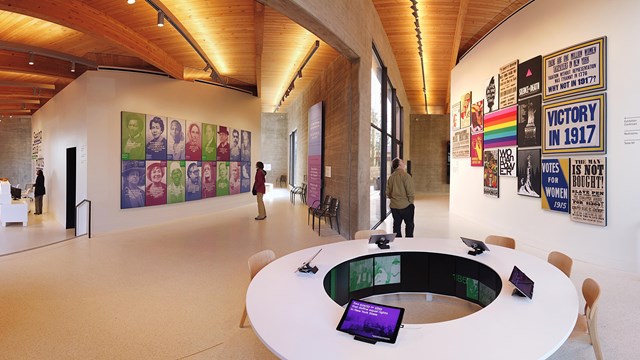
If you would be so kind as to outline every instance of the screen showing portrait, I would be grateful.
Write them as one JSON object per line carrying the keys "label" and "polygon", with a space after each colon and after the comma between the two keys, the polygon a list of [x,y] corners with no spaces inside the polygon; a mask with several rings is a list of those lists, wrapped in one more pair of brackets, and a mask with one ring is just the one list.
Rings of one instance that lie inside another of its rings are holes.
{"label": "screen showing portrait", "polygon": [[373,285],[373,258],[367,258],[367,259],[351,261],[349,265],[349,290],[351,292],[374,286]]}
{"label": "screen showing portrait", "polygon": [[404,312],[404,308],[383,305],[359,300],[351,299],[347,305],[344,313],[337,327],[338,330],[355,336],[382,342],[395,343],[401,324]]}
{"label": "screen showing portrait", "polygon": [[398,284],[401,280],[400,276],[401,272],[401,259],[400,255],[391,255],[389,256],[378,256],[374,258],[374,269],[375,273],[374,280],[374,285]]}

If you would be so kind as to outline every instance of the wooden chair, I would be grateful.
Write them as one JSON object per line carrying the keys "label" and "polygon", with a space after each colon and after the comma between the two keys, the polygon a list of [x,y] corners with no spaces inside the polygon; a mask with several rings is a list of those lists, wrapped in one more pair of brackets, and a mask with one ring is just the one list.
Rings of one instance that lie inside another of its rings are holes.
{"label": "wooden chair", "polygon": [[329,208],[324,212],[318,215],[318,233],[320,236],[320,219],[325,218],[325,224],[328,218],[331,228],[333,229],[333,223],[332,219],[334,218],[336,219],[337,227],[338,234],[340,234],[339,221],[339,200],[333,197],[330,202]]}
{"label": "wooden chair", "polygon": [[[248,260],[248,265],[250,273],[250,278],[253,279],[258,272],[276,258],[275,253],[271,250],[267,249],[259,252],[251,256]],[[239,326],[241,328],[243,328],[247,315],[246,304],[245,304],[241,320]]]}
{"label": "wooden chair", "polygon": [[499,246],[506,247],[511,249],[515,249],[516,245],[515,241],[513,238],[504,236],[494,235],[490,235],[485,238],[485,243]]}
{"label": "wooden chair", "polygon": [[387,233],[384,230],[380,229],[377,229],[373,230],[361,230],[357,231],[354,235],[354,239],[369,239],[371,235],[378,234],[383,234]]}
{"label": "wooden chair", "polygon": [[598,304],[600,293],[600,286],[596,281],[590,278],[584,280],[582,287],[582,292],[585,299],[585,305],[584,314],[578,314],[578,318],[574,329],[569,338],[572,339],[585,338],[592,344],[595,354],[596,360],[602,360],[603,358],[599,341],[597,335],[597,316]]}
{"label": "wooden chair", "polygon": [[548,262],[550,263],[559,269],[569,277],[571,273],[573,261],[571,258],[563,253],[556,251],[552,251],[548,256]]}
{"label": "wooden chair", "polygon": [[309,225],[309,220],[312,215],[323,212],[327,210],[330,204],[331,196],[327,195],[325,195],[324,201],[320,202],[320,200],[315,200],[312,205],[308,208],[308,223]]}

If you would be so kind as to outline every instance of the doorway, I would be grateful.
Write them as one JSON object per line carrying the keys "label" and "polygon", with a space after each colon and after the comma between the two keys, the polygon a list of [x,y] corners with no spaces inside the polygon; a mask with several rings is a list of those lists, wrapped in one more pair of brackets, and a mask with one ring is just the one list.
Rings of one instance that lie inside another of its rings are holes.
{"label": "doorway", "polygon": [[76,147],[66,149],[66,229],[70,229],[75,228],[76,224],[75,222],[76,190]]}

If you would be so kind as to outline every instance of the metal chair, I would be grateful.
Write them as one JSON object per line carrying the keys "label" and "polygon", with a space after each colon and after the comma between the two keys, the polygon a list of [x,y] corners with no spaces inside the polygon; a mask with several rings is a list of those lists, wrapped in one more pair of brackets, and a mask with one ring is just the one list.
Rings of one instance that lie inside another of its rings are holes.
{"label": "metal chair", "polygon": [[585,303],[584,314],[579,314],[574,329],[569,338],[572,339],[587,337],[589,342],[592,344],[595,354],[596,360],[602,360],[603,358],[600,345],[597,334],[597,316],[598,304],[600,293],[600,286],[594,279],[588,278],[584,280],[582,287],[582,292],[585,299]]}
{"label": "metal chair", "polygon": [[[276,258],[275,253],[271,250],[267,249],[259,252],[251,256],[248,260],[248,265],[250,273],[250,278],[253,279],[258,272]],[[243,328],[247,315],[246,304],[245,304],[241,320],[239,326],[241,328]]]}
{"label": "metal chair", "polygon": [[499,246],[506,247],[511,249],[515,249],[516,245],[515,241],[513,238],[504,236],[494,235],[490,235],[485,238],[485,243]]}
{"label": "metal chair", "polygon": [[332,219],[334,218],[336,219],[337,227],[338,234],[340,234],[339,221],[339,200],[336,198],[332,198],[329,207],[326,211],[322,213],[317,215],[319,220],[318,223],[318,233],[320,236],[320,219],[325,218],[325,224],[328,218],[331,227],[333,230],[333,223]]}
{"label": "metal chair", "polygon": [[324,199],[324,201],[320,202],[320,200],[315,200],[312,205],[308,208],[308,225],[309,223],[309,218],[313,215],[317,213],[326,211],[328,208],[330,204],[331,196],[327,195],[326,195]]}
{"label": "metal chair", "polygon": [[287,176],[283,174],[283,175],[280,176],[278,180],[278,185],[282,187],[285,187],[287,183]]}

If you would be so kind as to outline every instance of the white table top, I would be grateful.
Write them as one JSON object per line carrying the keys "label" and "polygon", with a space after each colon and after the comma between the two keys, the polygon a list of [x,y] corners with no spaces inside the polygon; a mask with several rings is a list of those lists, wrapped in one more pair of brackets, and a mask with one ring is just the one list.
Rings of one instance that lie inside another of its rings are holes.
{"label": "white table top", "polygon": [[[385,359],[400,358],[447,359],[545,359],[556,351],[569,336],[574,326],[578,312],[578,295],[573,283],[559,270],[545,261],[520,251],[489,245],[490,251],[477,256],[467,255],[468,248],[462,243],[449,240],[412,238],[414,239],[396,239],[389,250],[381,250],[363,240],[352,240],[300,250],[278,259],[263,269],[256,275],[248,288],[246,302],[249,317],[255,333],[271,351],[282,359]],[[428,324],[408,324],[400,330],[396,344],[380,343],[373,345],[354,340],[352,336],[335,329],[345,309],[328,297],[323,285],[324,276],[335,266],[345,261],[364,255],[414,251],[449,254],[475,260],[488,266],[498,273],[502,281],[502,289],[494,301],[484,308],[466,317],[444,322]],[[515,264],[536,283],[533,299],[512,296],[513,285],[507,281]],[[311,263],[320,269],[316,274],[305,274],[293,271],[320,248],[324,249]]]}

